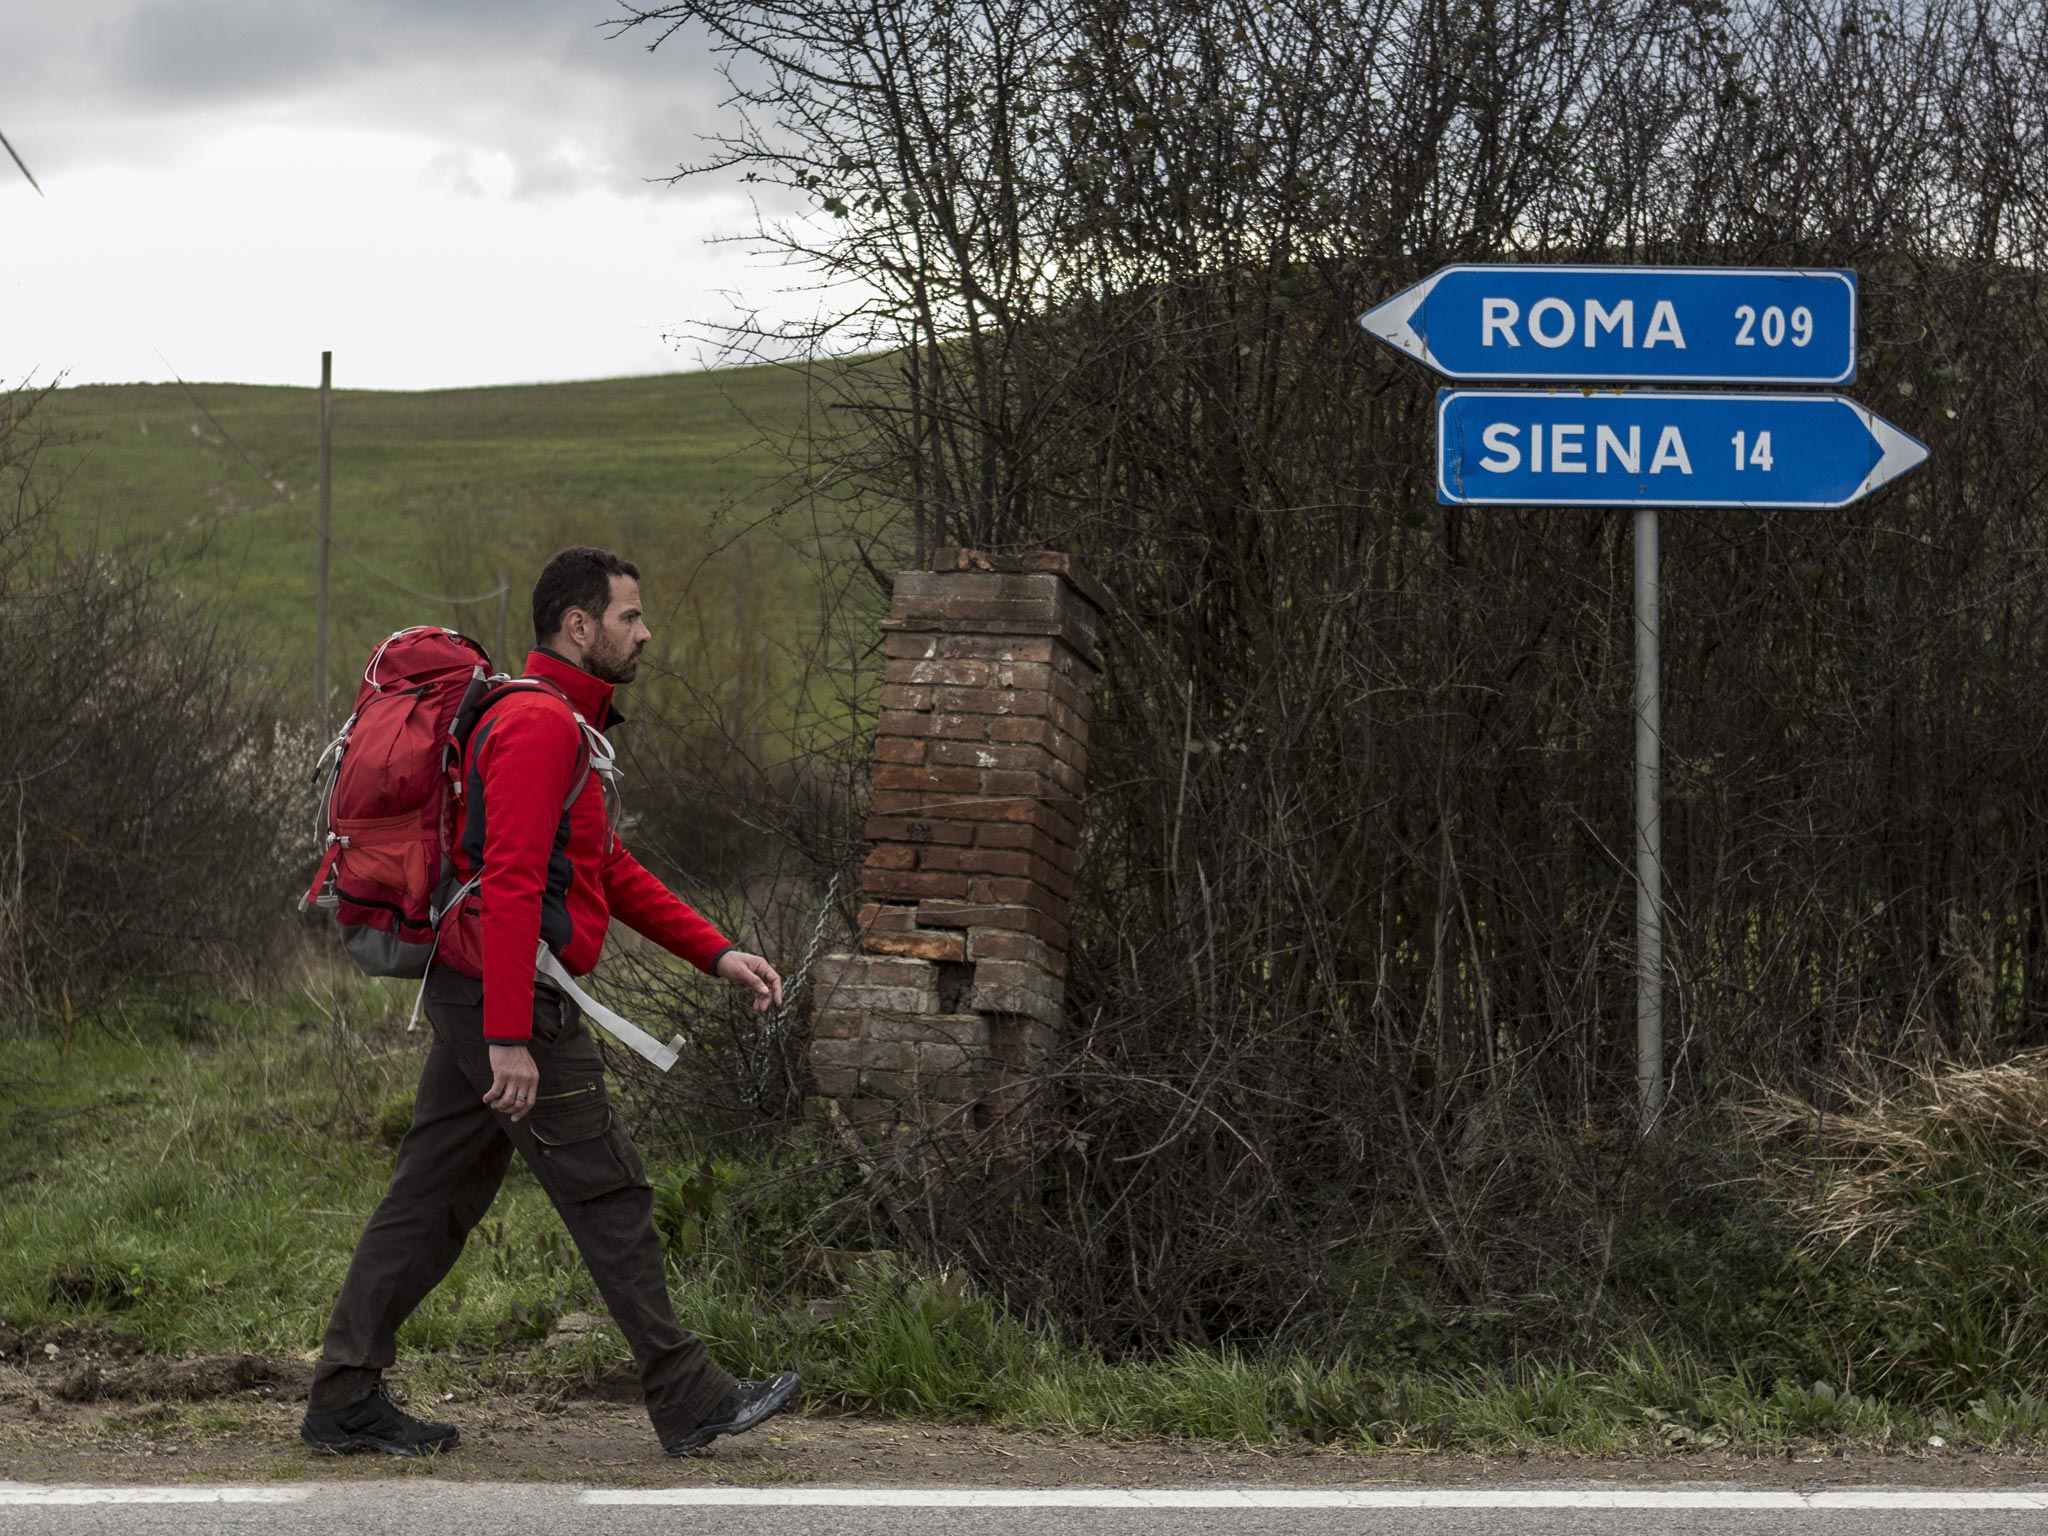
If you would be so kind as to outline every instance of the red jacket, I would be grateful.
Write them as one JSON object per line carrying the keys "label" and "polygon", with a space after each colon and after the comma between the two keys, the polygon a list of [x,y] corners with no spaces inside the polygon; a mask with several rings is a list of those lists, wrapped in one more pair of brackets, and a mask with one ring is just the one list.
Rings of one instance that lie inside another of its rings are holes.
{"label": "red jacket", "polygon": [[565,814],[564,803],[586,759],[583,737],[570,708],[600,730],[614,723],[611,686],[551,652],[537,649],[528,656],[524,674],[554,684],[570,703],[542,690],[515,692],[493,704],[470,736],[465,757],[464,823],[455,854],[461,879],[482,868],[481,886],[442,927],[440,959],[484,983],[483,1034],[491,1042],[518,1043],[531,1038],[537,945],[542,938],[570,973],[580,975],[596,966],[613,915],[708,973],[733,944],[636,861],[612,832],[602,780],[593,770]]}

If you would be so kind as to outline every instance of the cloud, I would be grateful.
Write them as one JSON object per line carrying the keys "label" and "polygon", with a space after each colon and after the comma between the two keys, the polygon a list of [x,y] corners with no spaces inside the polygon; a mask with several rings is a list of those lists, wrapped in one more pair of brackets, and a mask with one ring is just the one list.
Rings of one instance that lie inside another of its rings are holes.
{"label": "cloud", "polygon": [[484,188],[475,170],[475,157],[466,151],[446,150],[432,156],[422,170],[419,179],[420,185],[427,190],[451,194],[456,196],[478,198],[484,196]]}
{"label": "cloud", "polygon": [[0,91],[8,133],[58,196],[67,175],[91,168],[174,162],[240,124],[405,132],[438,143],[445,152],[512,156],[516,195],[553,198],[581,184],[645,194],[699,149],[723,95],[710,54],[681,34],[650,55],[643,32],[612,36],[619,10],[607,0],[173,0],[68,0],[65,5],[22,6],[0,26]]}
{"label": "cloud", "polygon": [[345,23],[335,8],[287,3],[258,5],[246,0],[152,0],[139,6],[111,30],[102,63],[112,86],[127,100],[143,104],[215,106],[278,95],[374,62],[378,53],[375,34]]}

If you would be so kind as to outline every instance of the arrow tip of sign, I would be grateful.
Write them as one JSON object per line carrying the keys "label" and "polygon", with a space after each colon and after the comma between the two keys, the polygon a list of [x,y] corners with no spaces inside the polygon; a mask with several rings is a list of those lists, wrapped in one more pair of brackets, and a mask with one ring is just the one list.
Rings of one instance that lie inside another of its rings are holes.
{"label": "arrow tip of sign", "polygon": [[1917,467],[1930,456],[1927,446],[1873,413],[1866,413],[1866,424],[1880,451],[1879,457],[1855,495],[1860,497]]}
{"label": "arrow tip of sign", "polygon": [[1443,274],[1439,272],[1405,289],[1361,315],[1358,322],[1367,332],[1435,367],[1435,363],[1428,350],[1426,336],[1414,327],[1414,316]]}

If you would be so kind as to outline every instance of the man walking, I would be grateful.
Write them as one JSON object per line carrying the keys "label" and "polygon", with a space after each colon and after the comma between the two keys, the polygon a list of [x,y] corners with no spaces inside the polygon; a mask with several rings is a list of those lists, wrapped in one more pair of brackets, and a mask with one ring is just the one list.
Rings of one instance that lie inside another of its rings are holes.
{"label": "man walking", "polygon": [[457,1429],[406,1415],[385,1395],[381,1373],[394,1364],[396,1330],[456,1262],[468,1234],[488,1210],[516,1148],[550,1197],[633,1351],[649,1416],[665,1449],[676,1455],[757,1426],[792,1400],[801,1382],[789,1371],[762,1382],[735,1381],[674,1318],[642,1160],[608,1103],[600,1051],[565,994],[535,976],[542,942],[572,975],[594,967],[613,916],[705,971],[752,990],[757,1011],[781,1001],[781,978],[764,958],[741,951],[641,866],[618,841],[582,726],[609,727],[614,687],[631,682],[649,632],[643,621],[636,567],[602,550],[576,547],[551,558],[532,592],[536,647],[525,674],[548,686],[511,692],[491,705],[468,737],[457,877],[481,882],[442,925],[440,948],[423,996],[434,1036],[388,1191],[361,1236],[324,1339],[300,1436],[316,1449],[418,1455],[455,1446]]}

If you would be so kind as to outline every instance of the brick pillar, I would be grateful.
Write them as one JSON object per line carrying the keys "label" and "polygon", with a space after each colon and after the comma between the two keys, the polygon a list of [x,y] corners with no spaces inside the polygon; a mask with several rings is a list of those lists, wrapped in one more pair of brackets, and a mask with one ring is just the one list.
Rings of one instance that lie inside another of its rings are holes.
{"label": "brick pillar", "polygon": [[820,1094],[842,1102],[855,1120],[986,1125],[1005,1104],[1011,1084],[1035,1071],[1061,1028],[1072,877],[1080,824],[1096,625],[1108,602],[1101,588],[1061,553],[998,555],[942,549],[934,570],[899,573],[885,632],[886,672],[874,754],[858,953],[826,956],[816,970],[811,1059]]}

